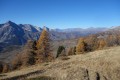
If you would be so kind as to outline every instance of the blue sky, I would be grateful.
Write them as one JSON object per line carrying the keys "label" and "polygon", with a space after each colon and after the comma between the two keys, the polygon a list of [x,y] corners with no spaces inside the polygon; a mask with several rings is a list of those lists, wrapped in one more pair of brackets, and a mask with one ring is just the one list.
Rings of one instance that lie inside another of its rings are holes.
{"label": "blue sky", "polygon": [[0,23],[3,23],[9,20],[10,20],[19,24],[20,23],[25,23],[34,25],[42,27],[42,26],[46,26],[50,28],[61,28],[59,29],[68,28],[78,28],[97,27],[107,27],[116,26],[120,25],[120,0],[0,0]]}

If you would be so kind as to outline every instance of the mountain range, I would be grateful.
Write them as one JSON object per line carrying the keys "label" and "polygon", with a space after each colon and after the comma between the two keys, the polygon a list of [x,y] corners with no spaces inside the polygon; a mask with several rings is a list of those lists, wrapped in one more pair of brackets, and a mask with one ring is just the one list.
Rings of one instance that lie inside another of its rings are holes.
{"label": "mountain range", "polygon": [[51,39],[54,40],[60,40],[69,39],[78,38],[82,36],[86,36],[92,34],[94,34],[106,31],[109,29],[107,28],[95,28],[91,27],[86,29],[78,28],[61,29],[49,29],[49,28],[44,26],[43,28],[34,26],[30,24],[15,24],[17,23],[10,21],[8,21],[2,24],[0,24],[0,48],[7,46],[14,45],[24,45],[27,41],[28,40],[36,40],[38,39],[40,35],[42,30],[44,29],[48,30],[48,31],[50,34]]}

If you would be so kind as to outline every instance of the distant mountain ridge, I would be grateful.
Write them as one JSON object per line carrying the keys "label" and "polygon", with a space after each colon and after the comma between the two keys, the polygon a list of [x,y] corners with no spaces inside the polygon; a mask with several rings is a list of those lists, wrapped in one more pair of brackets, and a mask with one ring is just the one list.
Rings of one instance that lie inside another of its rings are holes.
{"label": "distant mountain ridge", "polygon": [[84,29],[80,28],[74,28],[62,29],[54,29],[55,31],[62,32],[68,32],[66,33],[71,32],[79,32],[83,31],[81,32],[86,31],[94,31],[99,32],[107,30],[109,28],[97,28],[92,27]]}
{"label": "distant mountain ridge", "polygon": [[[34,26],[30,24],[17,24],[11,21],[8,21],[8,22],[1,24],[0,25],[0,44],[9,45],[24,45],[27,41],[28,40],[37,40],[39,37],[42,30],[45,29],[49,31],[51,39],[54,40],[60,40],[67,39],[78,38],[82,36],[88,36],[86,35],[94,34],[105,31],[106,30],[108,29],[104,28],[86,28],[88,29],[77,28],[61,29],[49,29],[49,28],[44,26],[43,28]],[[3,45],[0,45],[0,47],[3,47]]]}
{"label": "distant mountain ridge", "polygon": [[41,33],[37,30],[31,25],[23,25],[21,24],[19,25],[11,21],[9,21],[3,24],[0,24],[0,50],[1,52],[3,48],[6,47],[14,45],[24,45],[27,41],[28,39],[35,40],[33,39],[38,39],[38,38],[40,34]]}

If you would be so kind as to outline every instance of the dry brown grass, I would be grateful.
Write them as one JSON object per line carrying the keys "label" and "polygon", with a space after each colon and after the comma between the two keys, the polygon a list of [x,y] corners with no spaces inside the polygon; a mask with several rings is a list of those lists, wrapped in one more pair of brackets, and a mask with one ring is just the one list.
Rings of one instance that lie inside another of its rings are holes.
{"label": "dry brown grass", "polygon": [[[61,58],[56,59],[54,62],[45,63],[24,68],[25,69],[18,70],[11,72],[3,74],[1,74],[0,79],[14,78],[19,79],[23,79],[21,80],[33,78],[37,77],[46,76],[53,78],[56,80],[120,80],[120,47],[111,47],[110,49],[100,50],[92,52],[91,52],[84,54],[69,56],[70,59],[65,60],[61,60]],[[7,76],[2,76],[2,75],[6,75]]]}

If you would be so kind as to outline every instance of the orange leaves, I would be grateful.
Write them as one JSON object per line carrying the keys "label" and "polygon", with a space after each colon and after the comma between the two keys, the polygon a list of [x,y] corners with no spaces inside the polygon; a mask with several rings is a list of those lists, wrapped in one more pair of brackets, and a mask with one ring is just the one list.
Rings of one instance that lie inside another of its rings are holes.
{"label": "orange leaves", "polygon": [[[51,51],[50,39],[49,32],[48,34],[47,30],[44,29],[41,34],[39,40],[37,41],[37,45],[36,45],[38,52],[37,50],[37,55],[42,57],[42,60],[48,60],[46,59],[50,58],[51,54],[52,56]],[[41,60],[39,58],[41,57],[36,58],[39,60]],[[42,61],[37,61],[40,62]]]}
{"label": "orange leaves", "polygon": [[49,35],[47,31],[45,30],[43,30],[37,43],[37,48],[39,49],[41,46],[45,48],[46,43],[48,43],[49,39]]}
{"label": "orange leaves", "polygon": [[99,49],[101,49],[105,47],[106,45],[106,41],[104,39],[100,39],[102,40],[99,40]]}
{"label": "orange leaves", "polygon": [[84,53],[86,49],[86,43],[85,43],[83,38],[80,38],[77,46],[76,47],[76,53],[79,54]]}

